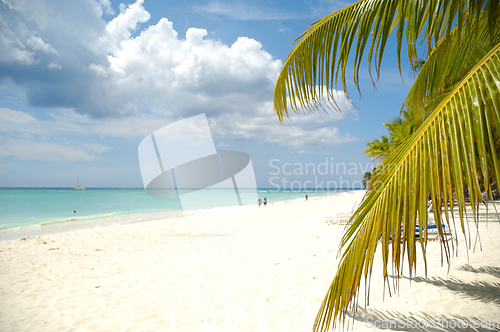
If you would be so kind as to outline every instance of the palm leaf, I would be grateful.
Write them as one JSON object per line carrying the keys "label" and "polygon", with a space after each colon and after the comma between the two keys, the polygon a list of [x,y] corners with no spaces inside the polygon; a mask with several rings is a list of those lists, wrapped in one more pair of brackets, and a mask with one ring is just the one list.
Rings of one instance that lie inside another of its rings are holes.
{"label": "palm leaf", "polygon": [[[327,16],[314,23],[294,42],[298,42],[287,58],[281,71],[274,90],[274,109],[281,122],[290,108],[297,112],[303,109],[321,109],[325,98],[332,102],[332,106],[338,109],[335,99],[339,73],[344,93],[350,101],[347,89],[346,67],[349,61],[353,59],[354,71],[354,83],[359,92],[359,70],[367,45],[370,77],[372,63],[378,75],[389,33],[396,30],[398,63],[400,69],[402,43],[405,36],[408,46],[408,56],[411,61],[417,61],[417,44],[420,34],[426,39],[429,49],[457,26],[461,33],[474,33],[476,27],[470,22],[479,22],[479,16],[485,6],[494,7],[491,3],[499,0],[431,0],[427,1],[417,0],[361,0],[354,4]],[[487,14],[496,21],[498,11]],[[495,27],[491,26],[489,30],[492,36]]]}
{"label": "palm leaf", "polygon": [[[493,23],[494,25],[493,35],[491,35],[489,29],[492,23],[488,21],[488,17],[485,12],[480,18],[478,30],[474,35],[465,33],[462,29],[460,36],[458,27],[453,30],[448,39],[440,41],[437,46],[433,48],[415,80],[403,104],[402,110],[409,108],[415,109],[417,105],[423,108],[428,108],[430,112],[439,102],[441,98],[453,88],[474,65],[490,51],[492,46],[500,41],[500,22]],[[440,47],[446,43],[450,44],[446,47]]]}
{"label": "palm leaf", "polygon": [[378,160],[382,160],[387,157],[387,156],[390,152],[392,147],[390,143],[388,138],[386,136],[382,136],[380,141],[377,139],[372,142],[367,143],[368,149],[363,152],[368,156],[371,157],[375,160],[374,161]]}
{"label": "palm leaf", "polygon": [[[499,183],[500,177],[499,161],[497,153],[498,143],[497,139],[500,128],[500,42],[484,56],[444,98],[414,134],[385,159],[377,169],[370,183],[371,189],[352,218],[352,224],[343,237],[341,245],[344,249],[338,270],[322,304],[314,325],[314,331],[324,331],[344,320],[349,309],[354,309],[360,285],[362,279],[368,280],[371,276],[374,254],[380,237],[383,262],[383,272],[384,282],[388,282],[387,263],[392,260],[393,270],[398,277],[402,274],[402,266],[406,256],[411,278],[416,268],[416,251],[419,246],[423,252],[425,265],[427,233],[417,241],[414,236],[417,219],[422,228],[427,229],[427,202],[430,194],[434,211],[434,216],[447,258],[452,254],[440,225],[456,221],[448,219],[451,215],[450,207],[456,197],[460,219],[460,227],[465,235],[465,229],[463,215],[465,211],[464,189],[468,188],[472,209],[482,200],[478,178],[483,177],[485,189],[491,192],[489,178]],[[442,209],[447,220],[442,220],[441,213]]]}

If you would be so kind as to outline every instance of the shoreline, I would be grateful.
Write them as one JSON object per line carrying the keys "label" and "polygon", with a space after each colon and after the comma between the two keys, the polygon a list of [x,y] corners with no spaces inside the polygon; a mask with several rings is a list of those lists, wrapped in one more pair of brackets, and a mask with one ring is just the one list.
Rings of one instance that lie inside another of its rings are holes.
{"label": "shoreline", "polygon": [[[104,213],[100,215],[75,216],[64,219],[56,219],[47,221],[43,221],[35,224],[4,228],[0,227],[0,241],[14,240],[26,236],[38,236],[71,231],[82,229],[88,229],[138,223],[168,219],[173,218],[181,218],[187,215],[196,215],[233,209],[258,207],[258,204],[253,205],[236,205],[197,209],[192,211],[173,210],[169,211],[138,213],[125,213],[121,214],[117,212]],[[309,200],[323,199],[336,195],[364,190],[357,189],[353,190],[344,190],[336,192],[331,192],[317,196],[310,197]],[[268,203],[271,205],[279,205],[302,201],[304,198],[291,198]],[[260,192],[258,194],[267,193],[270,191]],[[290,192],[295,194],[300,192]]]}

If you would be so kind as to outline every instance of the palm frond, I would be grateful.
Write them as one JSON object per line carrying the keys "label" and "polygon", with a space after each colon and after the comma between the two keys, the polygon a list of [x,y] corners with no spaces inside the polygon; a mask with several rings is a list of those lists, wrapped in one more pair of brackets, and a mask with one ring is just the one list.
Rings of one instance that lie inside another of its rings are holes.
{"label": "palm frond", "polygon": [[373,161],[382,160],[387,157],[392,150],[392,146],[387,136],[382,136],[380,141],[377,139],[372,142],[367,143],[368,149],[364,151],[363,152],[369,157],[371,157],[375,160]]}
{"label": "palm frond", "polygon": [[353,223],[342,239],[343,252],[338,270],[323,302],[315,322],[314,331],[324,331],[344,320],[349,309],[354,309],[360,285],[362,279],[368,280],[371,275],[374,255],[380,237],[383,262],[383,278],[388,282],[388,262],[392,259],[393,269],[399,277],[402,273],[402,265],[406,255],[411,278],[415,270],[417,246],[421,248],[425,262],[427,234],[415,240],[415,228],[417,221],[422,228],[427,230],[427,203],[430,195],[434,212],[434,216],[447,258],[451,253],[441,226],[452,220],[442,220],[441,211],[449,219],[452,207],[456,198],[460,219],[460,226],[465,235],[463,214],[465,210],[464,190],[468,189],[472,208],[482,199],[478,176],[484,179],[483,187],[491,193],[490,179],[497,183],[500,179],[497,138],[500,128],[500,42],[489,51],[441,101],[415,133],[386,158],[376,171],[370,182],[371,189],[351,219]]}
{"label": "palm frond", "polygon": [[500,22],[493,23],[494,25],[493,35],[491,35],[489,30],[492,23],[488,21],[488,17],[487,13],[483,13],[480,18],[478,27],[478,31],[474,34],[468,34],[462,30],[460,36],[458,27],[451,32],[450,37],[441,41],[432,48],[427,60],[423,63],[417,76],[402,106],[402,111],[409,107],[414,109],[418,106],[422,108],[434,109],[432,105],[436,106],[442,97],[452,89],[474,65],[490,51],[492,46],[500,41]]}
{"label": "palm frond", "polygon": [[[297,44],[287,58],[281,71],[274,90],[274,109],[281,122],[288,113],[288,107],[297,112],[302,109],[319,109],[325,97],[332,102],[332,107],[339,109],[334,98],[339,76],[345,96],[350,100],[347,87],[346,69],[349,61],[353,59],[354,69],[353,82],[359,92],[359,69],[368,45],[368,68],[371,77],[371,67],[373,63],[378,76],[386,44],[390,33],[396,30],[398,63],[400,70],[402,44],[405,36],[408,46],[408,56],[411,61],[417,61],[417,47],[418,39],[422,34],[429,48],[444,36],[448,36],[457,25],[460,32],[474,33],[475,28],[470,22],[476,22],[483,8],[498,0],[431,0],[427,1],[415,0],[361,0],[354,4],[331,14],[315,22],[296,40]],[[489,32],[495,31],[493,25]]]}

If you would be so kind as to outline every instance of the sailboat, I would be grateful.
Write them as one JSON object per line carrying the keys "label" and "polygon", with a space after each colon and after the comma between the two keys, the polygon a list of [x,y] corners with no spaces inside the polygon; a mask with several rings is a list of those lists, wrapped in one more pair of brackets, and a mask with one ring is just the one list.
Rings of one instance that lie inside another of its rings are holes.
{"label": "sailboat", "polygon": [[81,186],[79,186],[79,175],[77,175],[77,187],[71,189],[76,190],[85,190],[87,189]]}

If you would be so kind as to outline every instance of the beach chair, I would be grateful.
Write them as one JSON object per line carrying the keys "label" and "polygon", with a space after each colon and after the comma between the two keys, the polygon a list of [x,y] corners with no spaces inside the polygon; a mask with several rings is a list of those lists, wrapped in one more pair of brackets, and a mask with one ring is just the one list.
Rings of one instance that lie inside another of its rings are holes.
{"label": "beach chair", "polygon": [[[430,240],[437,240],[439,237],[439,232],[438,228],[436,224],[431,224],[427,226],[427,239]],[[417,224],[415,230],[415,238],[419,238],[421,234],[424,234],[424,229]],[[446,236],[451,236],[452,234],[450,229],[447,225],[443,224],[441,224],[443,232]]]}
{"label": "beach chair", "polygon": [[350,212],[340,212],[333,216],[326,216],[325,218],[325,222],[329,225],[347,225],[349,222],[352,215],[357,208],[359,204],[356,202]]}

